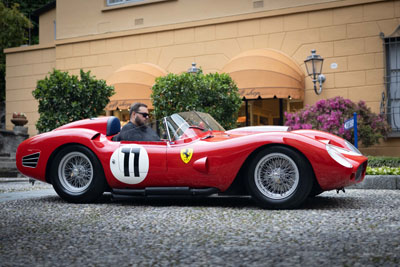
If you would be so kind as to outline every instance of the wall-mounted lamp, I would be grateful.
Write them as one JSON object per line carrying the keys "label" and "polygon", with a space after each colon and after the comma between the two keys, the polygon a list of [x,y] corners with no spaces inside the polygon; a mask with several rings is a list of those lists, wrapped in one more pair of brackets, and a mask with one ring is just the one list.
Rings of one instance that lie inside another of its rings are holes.
{"label": "wall-mounted lamp", "polygon": [[200,70],[200,69],[196,67],[196,63],[194,61],[192,64],[192,67],[188,69],[187,73],[192,74],[197,74]]}
{"label": "wall-mounted lamp", "polygon": [[[311,50],[311,55],[306,58],[305,62],[304,60],[308,75],[311,77],[314,85],[314,90],[317,95],[320,95],[322,91],[322,83],[324,83],[326,79],[326,77],[320,72],[322,72],[323,60],[324,60],[321,56],[316,54],[316,50],[312,49],[314,50]],[[319,88],[318,90],[316,84],[317,80],[319,84]]]}

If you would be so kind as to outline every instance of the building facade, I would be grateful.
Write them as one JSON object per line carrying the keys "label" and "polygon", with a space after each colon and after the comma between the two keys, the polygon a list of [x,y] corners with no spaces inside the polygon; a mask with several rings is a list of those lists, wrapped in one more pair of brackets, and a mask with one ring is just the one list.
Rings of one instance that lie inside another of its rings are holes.
{"label": "building facade", "polygon": [[[34,125],[38,118],[37,103],[31,95],[38,79],[42,79],[54,68],[78,75],[80,69],[89,70],[98,78],[115,85],[117,94],[113,96],[106,112],[126,119],[126,107],[133,101],[138,100],[149,103],[149,94],[152,82],[156,76],[187,71],[193,61],[206,72],[228,72],[238,85],[244,102],[238,122],[253,124],[283,124],[283,111],[293,111],[322,99],[340,96],[356,102],[364,100],[374,113],[386,112],[393,129],[391,136],[380,144],[363,150],[366,154],[400,156],[400,89],[397,85],[397,71],[400,67],[400,48],[397,44],[399,37],[397,29],[400,23],[400,1],[364,0],[309,0],[287,1],[261,0],[93,0],[58,0],[40,10],[39,45],[6,49],[6,128],[12,129],[10,120],[13,112],[27,113],[30,136],[37,133]],[[324,58],[323,73],[326,77],[321,95],[316,95],[303,63],[313,48]]]}

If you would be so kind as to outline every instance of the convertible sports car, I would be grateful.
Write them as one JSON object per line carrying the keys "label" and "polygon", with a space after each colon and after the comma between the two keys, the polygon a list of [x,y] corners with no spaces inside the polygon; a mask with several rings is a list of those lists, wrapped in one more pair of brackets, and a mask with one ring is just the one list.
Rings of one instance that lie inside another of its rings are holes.
{"label": "convertible sports car", "polygon": [[249,195],[263,208],[285,209],[299,207],[308,196],[314,196],[326,190],[339,189],[363,181],[368,161],[352,144],[337,136],[324,132],[313,130],[288,131],[288,127],[280,126],[265,126],[245,127],[226,131],[208,114],[193,111],[174,114],[153,125],[162,140],[157,142],[113,141],[112,137],[120,131],[120,121],[115,117],[103,117],[78,121],[67,124],[52,131],[31,137],[20,144],[16,153],[17,166],[20,172],[27,176],[52,184],[59,196],[68,202],[92,202],[99,198],[105,191],[111,191],[113,198],[129,198],[141,196],[163,196],[168,195],[191,196],[205,196],[214,194]]}

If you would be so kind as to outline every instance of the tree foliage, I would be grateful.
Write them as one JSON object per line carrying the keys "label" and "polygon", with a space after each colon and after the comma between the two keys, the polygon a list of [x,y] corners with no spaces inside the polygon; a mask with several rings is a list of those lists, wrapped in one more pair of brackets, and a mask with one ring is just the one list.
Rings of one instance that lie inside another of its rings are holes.
{"label": "tree foliage", "polygon": [[30,40],[25,43],[30,45],[39,43],[39,18],[38,14],[35,14],[35,11],[42,7],[51,2],[55,2],[55,0],[1,0],[7,8],[10,8],[16,4],[19,6],[19,11],[26,17],[30,20],[32,24],[32,28],[28,29],[25,29],[27,37],[29,33]]}
{"label": "tree foliage", "polygon": [[18,3],[20,12],[24,14],[28,18],[30,13],[32,16],[36,10],[42,7],[51,2],[55,2],[57,0],[1,0],[5,6],[9,8]]}
{"label": "tree foliage", "polygon": [[378,115],[372,112],[366,105],[364,101],[360,101],[357,105],[348,99],[345,99],[341,97],[336,97],[325,100],[320,100],[311,106],[307,106],[303,109],[294,113],[285,113],[286,119],[285,125],[290,127],[292,130],[301,129],[316,129],[332,133],[350,141],[354,144],[354,129],[346,130],[344,128],[344,122],[348,119],[352,118],[355,111],[357,114],[358,138],[366,148],[367,147],[379,143],[379,138],[386,138],[390,130],[389,126],[385,120],[383,115]]}
{"label": "tree foliage", "polygon": [[190,111],[194,110],[208,113],[214,117],[224,128],[229,129],[236,127],[237,114],[241,104],[241,100],[238,93],[238,89],[236,85],[229,75],[225,74],[212,73],[205,75],[201,71],[196,74],[183,73],[179,75],[171,73],[164,77],[157,78],[155,84],[152,89],[153,92],[151,96],[154,108],[154,112],[157,119],[179,112]]}
{"label": "tree foliage", "polygon": [[21,45],[26,43],[27,39],[27,33],[26,29],[32,27],[32,23],[20,12],[18,8],[18,4],[13,5],[11,8],[7,8],[1,1],[0,4],[0,102],[4,101],[5,97],[5,55],[3,50],[7,48],[13,47],[17,47]]}
{"label": "tree foliage", "polygon": [[67,123],[78,120],[97,116],[102,113],[109,101],[109,97],[114,94],[114,88],[111,86],[107,86],[105,80],[96,80],[95,77],[90,75],[90,71],[85,73],[82,69],[80,72],[80,79],[75,75],[70,76],[67,72],[63,72],[54,69],[52,73],[44,79],[37,82],[37,87],[32,93],[35,99],[39,101],[39,110],[40,117],[36,124],[36,126],[39,132],[47,132]]}

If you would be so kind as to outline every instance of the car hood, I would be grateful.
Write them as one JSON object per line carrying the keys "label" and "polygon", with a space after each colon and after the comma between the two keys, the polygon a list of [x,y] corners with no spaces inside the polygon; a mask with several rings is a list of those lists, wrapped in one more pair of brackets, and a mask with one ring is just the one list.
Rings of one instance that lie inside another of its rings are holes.
{"label": "car hood", "polygon": [[342,138],[336,135],[330,133],[317,130],[307,129],[303,129],[290,131],[288,126],[251,126],[247,127],[243,127],[230,130],[225,133],[234,135],[238,136],[247,135],[261,134],[259,133],[287,132],[291,134],[306,136],[307,137],[325,144],[329,144],[349,150],[355,151],[358,153],[360,152]]}
{"label": "car hood", "polygon": [[289,128],[288,126],[247,126],[249,127],[244,127],[233,129],[225,132],[228,134],[242,135],[255,134],[265,132],[287,132]]}

